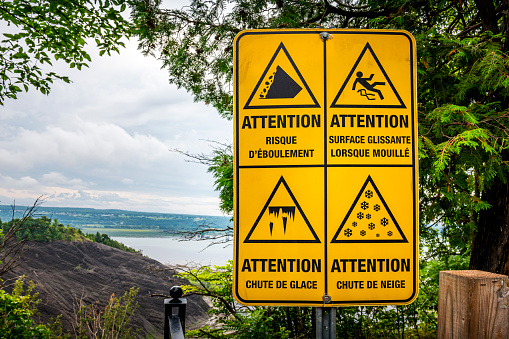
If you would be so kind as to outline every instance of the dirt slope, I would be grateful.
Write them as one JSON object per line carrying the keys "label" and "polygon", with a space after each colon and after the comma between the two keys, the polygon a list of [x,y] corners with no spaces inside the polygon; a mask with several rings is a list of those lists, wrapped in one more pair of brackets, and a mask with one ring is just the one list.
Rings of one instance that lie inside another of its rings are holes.
{"label": "dirt slope", "polygon": [[[104,306],[112,294],[119,297],[133,286],[140,288],[137,299],[140,306],[135,315],[134,323],[136,327],[142,329],[142,337],[161,337],[163,332],[163,322],[164,312],[163,299],[150,297],[151,294],[169,294],[169,289],[175,285],[180,285],[177,281],[169,279],[169,273],[154,272],[148,268],[165,268],[161,263],[138,254],[130,253],[93,242],[76,242],[54,241],[47,243],[30,243],[31,248],[25,254],[20,265],[5,276],[4,280],[12,281],[16,276],[24,275],[38,285],[36,289],[42,301],[38,308],[44,321],[63,313],[62,321],[65,329],[72,331],[72,323],[74,315],[74,300],[83,296],[87,303],[99,301]],[[186,326],[192,328],[204,323],[208,319],[206,312],[209,306],[199,297],[192,296],[188,299]]]}

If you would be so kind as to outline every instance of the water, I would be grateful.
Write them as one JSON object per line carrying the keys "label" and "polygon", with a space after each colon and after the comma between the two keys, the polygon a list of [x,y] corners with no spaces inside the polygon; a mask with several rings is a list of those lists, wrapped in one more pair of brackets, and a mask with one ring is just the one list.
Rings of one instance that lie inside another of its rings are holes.
{"label": "water", "polygon": [[111,238],[137,250],[141,250],[143,254],[164,264],[187,264],[192,262],[204,265],[224,265],[227,260],[233,259],[233,245],[220,244],[207,247],[212,241],[211,240],[193,241],[180,241],[175,237],[154,238],[119,237],[111,237]]}

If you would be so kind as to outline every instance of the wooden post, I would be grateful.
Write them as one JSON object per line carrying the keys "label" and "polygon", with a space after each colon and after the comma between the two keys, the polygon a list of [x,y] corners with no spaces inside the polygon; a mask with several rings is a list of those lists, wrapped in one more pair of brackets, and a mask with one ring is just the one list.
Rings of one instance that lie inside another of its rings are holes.
{"label": "wooden post", "polygon": [[509,280],[508,276],[475,270],[467,270],[463,271],[441,271],[439,283],[438,338],[509,338],[509,290],[508,286]]}

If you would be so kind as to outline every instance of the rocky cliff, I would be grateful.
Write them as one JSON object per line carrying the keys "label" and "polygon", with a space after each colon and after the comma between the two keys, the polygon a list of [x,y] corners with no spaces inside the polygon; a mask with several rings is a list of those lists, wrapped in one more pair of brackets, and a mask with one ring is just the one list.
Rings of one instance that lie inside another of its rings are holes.
{"label": "rocky cliff", "polygon": [[[150,297],[151,293],[169,295],[170,288],[181,283],[171,277],[169,272],[159,271],[165,268],[161,263],[141,255],[130,253],[90,241],[79,242],[53,241],[51,242],[32,242],[28,251],[24,254],[19,266],[4,276],[5,284],[22,275],[35,282],[41,303],[38,308],[44,321],[62,314],[62,322],[65,329],[72,332],[72,327],[77,300],[83,298],[87,304],[96,302],[104,308],[113,293],[118,298],[133,286],[140,288],[136,300],[140,306],[136,312],[133,322],[136,327],[141,329],[141,337],[162,337],[164,312],[163,299]],[[193,328],[201,325],[208,320],[206,312],[208,306],[200,297],[192,296],[188,298],[186,327]]]}

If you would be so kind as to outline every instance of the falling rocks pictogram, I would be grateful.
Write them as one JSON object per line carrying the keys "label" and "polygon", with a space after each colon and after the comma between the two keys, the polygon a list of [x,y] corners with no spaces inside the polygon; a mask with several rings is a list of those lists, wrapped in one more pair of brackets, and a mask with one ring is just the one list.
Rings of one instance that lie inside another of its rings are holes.
{"label": "falling rocks pictogram", "polygon": [[265,83],[266,86],[260,94],[261,98],[269,99],[273,99],[294,98],[303,88],[296,82],[278,65],[275,73],[269,77]]}

